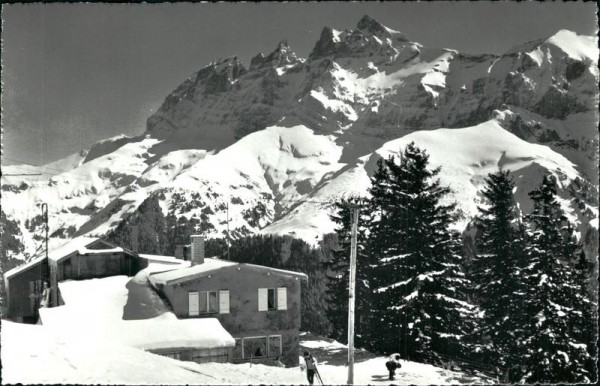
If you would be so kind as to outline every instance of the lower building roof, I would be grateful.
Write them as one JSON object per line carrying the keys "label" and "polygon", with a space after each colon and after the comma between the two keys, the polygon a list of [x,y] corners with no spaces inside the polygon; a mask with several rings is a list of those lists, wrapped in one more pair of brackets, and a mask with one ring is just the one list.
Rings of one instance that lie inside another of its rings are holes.
{"label": "lower building roof", "polygon": [[[148,285],[145,273],[143,269],[136,277],[116,276],[99,279],[60,282],[59,286],[65,305],[53,308],[41,308],[40,313],[42,324],[70,336],[80,335],[82,339],[91,340],[109,341],[146,350],[158,350],[188,348],[210,348],[233,347],[236,341],[222,326],[216,318],[178,319],[154,292],[150,287],[147,291],[133,291],[132,285]],[[129,313],[128,320],[124,320],[124,309],[133,301],[153,307],[152,313],[145,312],[137,316]],[[171,265],[151,264],[150,270],[173,269]]]}

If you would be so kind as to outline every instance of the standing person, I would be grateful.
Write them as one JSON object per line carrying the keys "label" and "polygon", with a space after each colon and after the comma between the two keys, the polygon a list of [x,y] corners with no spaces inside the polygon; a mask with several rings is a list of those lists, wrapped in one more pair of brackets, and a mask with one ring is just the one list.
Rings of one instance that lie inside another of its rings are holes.
{"label": "standing person", "polygon": [[316,368],[317,361],[308,351],[304,352],[303,357],[305,361],[305,365],[301,365],[301,372],[306,366],[307,374],[307,379],[310,385],[313,385]]}
{"label": "standing person", "polygon": [[400,355],[397,353],[389,356],[387,361],[386,362],[386,368],[388,369],[389,373],[389,380],[394,380],[395,370],[399,368],[401,368],[400,359]]}
{"label": "standing person", "polygon": [[43,281],[43,290],[41,295],[40,308],[44,308],[49,307],[50,303],[50,290],[49,285],[47,281]]}

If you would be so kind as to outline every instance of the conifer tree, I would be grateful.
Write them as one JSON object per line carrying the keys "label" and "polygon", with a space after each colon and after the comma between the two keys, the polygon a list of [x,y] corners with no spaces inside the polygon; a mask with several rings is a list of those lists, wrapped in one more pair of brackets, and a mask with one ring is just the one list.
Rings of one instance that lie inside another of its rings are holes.
{"label": "conifer tree", "polygon": [[591,383],[597,383],[598,379],[598,369],[597,365],[598,357],[598,310],[597,303],[594,302],[591,286],[592,270],[585,254],[582,250],[578,250],[578,255],[573,270],[573,283],[572,290],[575,298],[579,298],[578,305],[573,311],[574,315],[573,332],[574,339],[586,345],[589,356],[584,362],[583,366],[587,372],[587,376]]}
{"label": "conifer tree", "polygon": [[557,199],[557,185],[554,176],[548,175],[543,178],[541,186],[528,194],[535,204],[532,213],[526,217],[530,232],[530,241],[527,250],[528,263],[523,280],[528,284],[526,311],[531,318],[525,344],[529,351],[524,357],[525,371],[522,380],[529,382],[555,383],[564,382],[590,382],[591,375],[589,367],[591,357],[588,350],[585,331],[593,331],[594,327],[591,319],[583,320],[584,315],[589,309],[589,301],[586,297],[586,280],[579,274],[576,267],[579,247],[573,235],[573,228],[565,216]]}
{"label": "conifer tree", "polygon": [[522,316],[524,297],[523,286],[519,277],[524,264],[523,248],[525,240],[523,227],[520,222],[520,215],[513,196],[514,182],[507,171],[500,171],[488,175],[482,194],[485,206],[478,206],[479,214],[476,221],[480,233],[476,239],[477,255],[475,262],[474,282],[479,304],[485,314],[476,335],[482,338],[480,342],[484,351],[480,354],[486,363],[496,365],[505,371],[515,364],[520,352],[521,331],[523,324]]}
{"label": "conifer tree", "polygon": [[406,357],[437,355],[436,353],[460,355],[460,341],[468,332],[475,307],[467,302],[465,295],[468,282],[460,268],[460,244],[457,233],[450,230],[453,219],[454,204],[443,203],[450,190],[442,186],[436,177],[441,169],[428,168],[429,155],[411,142],[402,153],[398,164],[393,157],[381,162],[372,180],[371,196],[371,210],[373,217],[371,232],[371,246],[377,260],[373,270],[373,339],[378,351],[388,352],[399,351]]}

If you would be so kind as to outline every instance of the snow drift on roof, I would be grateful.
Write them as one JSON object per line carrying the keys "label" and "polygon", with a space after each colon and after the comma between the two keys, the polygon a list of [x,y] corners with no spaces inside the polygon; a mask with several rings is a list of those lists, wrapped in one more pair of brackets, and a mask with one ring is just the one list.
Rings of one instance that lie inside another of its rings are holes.
{"label": "snow drift on roof", "polygon": [[165,263],[180,264],[189,266],[190,265],[190,261],[183,260],[172,256],[157,255],[149,254],[138,254],[139,257],[150,261]]}
{"label": "snow drift on roof", "polygon": [[100,239],[92,237],[81,236],[75,238],[68,242],[55,249],[51,250],[48,255],[49,260],[57,261],[63,257],[79,250],[87,247],[91,244]]}
{"label": "snow drift on roof", "polygon": [[[48,259],[55,261],[71,253],[85,248],[94,242],[98,240],[98,238],[81,236],[71,240],[48,252]],[[8,271],[4,274],[5,278],[9,278],[41,262],[45,259],[45,255],[42,255],[25,264],[14,268]]]}
{"label": "snow drift on roof", "polygon": [[203,263],[188,268],[184,268],[162,273],[149,275],[150,282],[154,285],[163,285],[173,281],[185,278],[191,278],[205,275],[206,274],[220,269],[222,268],[239,264],[235,262],[221,260],[214,258],[205,258]]}
{"label": "snow drift on roof", "polygon": [[102,254],[117,253],[124,252],[124,249],[120,247],[117,247],[109,249],[88,249],[85,247],[83,247],[78,249],[78,254],[82,255],[97,254]]}
{"label": "snow drift on roof", "polygon": [[148,350],[175,348],[202,348],[231,347],[235,345],[235,340],[221,325],[216,318],[178,319],[172,312],[166,312],[154,318],[137,320],[123,320],[123,311],[128,299],[129,292],[128,287],[129,278],[125,276],[115,276],[99,279],[60,282],[59,286],[65,305],[60,307],[40,309],[42,324],[62,335],[78,336],[82,339],[104,342],[110,341],[127,346]]}
{"label": "snow drift on roof", "polygon": [[188,280],[192,280],[198,277],[201,277],[224,268],[234,266],[236,265],[240,267],[249,268],[255,270],[266,271],[285,276],[292,276],[307,280],[308,278],[306,274],[297,272],[258,265],[225,261],[214,258],[206,258],[203,263],[192,267],[173,270],[167,272],[154,274],[149,274],[149,280],[154,286],[159,285],[166,285]]}

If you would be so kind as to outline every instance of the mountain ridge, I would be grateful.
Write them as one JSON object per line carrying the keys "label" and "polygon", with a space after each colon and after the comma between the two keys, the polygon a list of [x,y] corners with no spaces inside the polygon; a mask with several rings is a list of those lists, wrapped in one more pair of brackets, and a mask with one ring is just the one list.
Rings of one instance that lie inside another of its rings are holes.
{"label": "mountain ridge", "polygon": [[[293,234],[313,243],[333,228],[325,205],[311,205],[310,200],[327,202],[340,193],[364,195],[374,160],[410,139],[430,150],[433,161],[443,152],[439,137],[451,142],[464,133],[487,130],[489,140],[520,149],[514,157],[515,149],[492,147],[496,158],[475,151],[477,143],[467,151],[479,154],[465,164],[458,162],[468,156],[461,153],[440,162],[443,180],[460,194],[453,196],[465,204],[460,225],[463,229],[472,216],[481,180],[491,166],[516,167],[515,178],[521,182],[519,193],[531,187],[535,177],[548,171],[561,179],[563,204],[580,229],[580,237],[591,239],[598,228],[597,187],[592,185],[597,171],[597,62],[590,61],[588,38],[571,45],[572,52],[537,49],[542,46],[565,45],[564,31],[519,51],[498,55],[467,55],[451,49],[426,48],[371,18],[363,17],[354,30],[338,31],[326,26],[307,59],[299,58],[284,40],[271,53],[254,55],[247,69],[237,56],[213,62],[187,78],[167,98],[155,114],[148,118],[146,132],[137,137],[119,136],[101,141],[86,151],[84,162],[48,179],[22,185],[23,179],[11,178],[3,187],[3,215],[18,228],[23,250],[7,250],[6,256],[26,260],[35,254],[42,225],[39,216],[19,208],[31,208],[43,201],[51,202],[51,246],[81,235],[102,236],[113,230],[150,197],[158,197],[163,216],[198,217],[211,226],[206,232],[211,237],[225,237],[227,220],[224,207],[229,202],[232,238],[255,233]],[[531,161],[520,160],[528,150],[537,156]],[[585,195],[576,198],[575,187],[585,186]],[[528,199],[525,194],[518,199],[526,210]]]}

